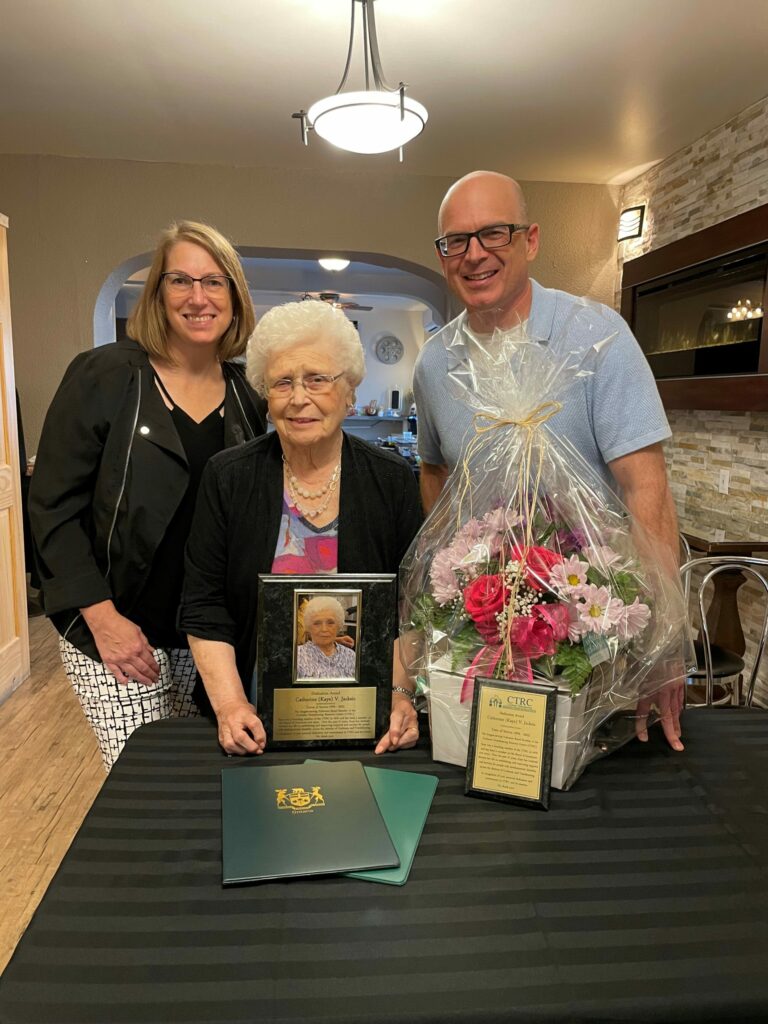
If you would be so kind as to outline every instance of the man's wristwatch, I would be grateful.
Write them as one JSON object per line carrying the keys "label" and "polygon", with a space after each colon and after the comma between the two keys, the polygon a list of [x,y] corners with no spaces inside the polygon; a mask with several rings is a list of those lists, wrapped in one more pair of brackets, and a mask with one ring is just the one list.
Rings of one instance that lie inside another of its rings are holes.
{"label": "man's wristwatch", "polygon": [[407,688],[400,686],[392,686],[392,693],[399,693],[403,694],[408,697],[413,704],[415,701],[415,693]]}

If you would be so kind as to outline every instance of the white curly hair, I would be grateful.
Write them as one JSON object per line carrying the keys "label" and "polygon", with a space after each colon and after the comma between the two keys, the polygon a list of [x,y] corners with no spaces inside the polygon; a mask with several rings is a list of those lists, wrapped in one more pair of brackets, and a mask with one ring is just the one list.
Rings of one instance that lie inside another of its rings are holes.
{"label": "white curly hair", "polygon": [[249,340],[247,351],[246,376],[252,387],[263,397],[268,393],[265,375],[267,363],[273,355],[300,344],[314,343],[332,346],[346,380],[352,389],[358,386],[365,374],[365,363],[363,350],[357,330],[341,310],[326,302],[318,300],[306,300],[273,307],[261,318]]}
{"label": "white curly hair", "polygon": [[308,628],[317,616],[326,611],[331,611],[336,619],[337,627],[337,632],[343,632],[345,616],[344,610],[340,602],[334,597],[323,595],[317,595],[309,600],[304,607],[303,612],[303,620],[305,632],[308,634]]}

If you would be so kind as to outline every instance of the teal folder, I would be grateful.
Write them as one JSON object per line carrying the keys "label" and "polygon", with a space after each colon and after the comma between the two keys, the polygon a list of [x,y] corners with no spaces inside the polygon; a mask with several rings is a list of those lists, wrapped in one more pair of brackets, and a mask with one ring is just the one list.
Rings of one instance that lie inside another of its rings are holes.
{"label": "teal folder", "polygon": [[253,763],[222,769],[222,849],[223,881],[225,885],[273,879],[326,874],[339,874],[354,870],[397,867],[400,861],[389,835],[367,777],[359,761],[332,763],[325,762],[275,766]]}
{"label": "teal folder", "polygon": [[403,885],[407,880],[439,779],[432,775],[366,766],[365,771],[400,860],[400,867],[376,870],[354,870],[346,873],[351,877],[394,885]]}

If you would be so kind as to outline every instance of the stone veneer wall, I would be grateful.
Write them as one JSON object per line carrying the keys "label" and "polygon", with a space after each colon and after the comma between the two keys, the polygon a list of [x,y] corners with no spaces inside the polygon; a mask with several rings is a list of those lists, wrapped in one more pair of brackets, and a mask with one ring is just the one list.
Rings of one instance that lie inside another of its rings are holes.
{"label": "stone veneer wall", "polygon": [[[680,238],[768,202],[768,100],[767,96],[625,185],[621,193],[620,209],[646,202],[646,222],[642,239],[620,243],[617,306],[623,262]],[[720,528],[752,538],[768,537],[768,413],[740,413],[670,410],[668,414],[673,435],[666,447],[671,483],[681,522],[690,527]],[[747,642],[746,663],[751,666],[762,621],[763,603],[759,586],[748,584],[740,590],[740,611]],[[760,702],[768,704],[768,652],[761,665],[758,686]],[[730,487],[728,495],[718,493],[719,469],[730,468]]]}

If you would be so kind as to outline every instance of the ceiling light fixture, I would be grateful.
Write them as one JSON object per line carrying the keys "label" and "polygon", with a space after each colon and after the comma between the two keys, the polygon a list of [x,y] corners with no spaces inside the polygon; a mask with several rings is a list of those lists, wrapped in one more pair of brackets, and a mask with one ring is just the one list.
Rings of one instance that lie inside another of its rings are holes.
{"label": "ceiling light fixture", "polygon": [[639,205],[623,210],[620,216],[618,235],[617,237],[618,241],[641,237],[642,235],[645,210],[645,205]]}
{"label": "ceiling light fixture", "polygon": [[[302,140],[308,146],[308,132],[313,131],[330,143],[347,151],[364,154],[381,153],[399,149],[402,162],[402,147],[422,132],[428,116],[425,106],[406,96],[406,86],[402,81],[395,90],[387,84],[383,74],[378,47],[374,11],[374,0],[351,0],[351,24],[347,57],[342,79],[334,95],[319,100],[310,106],[308,111],[302,110],[291,117],[300,119]],[[365,74],[365,90],[342,93],[348,77],[352,58],[355,30],[355,6],[362,4],[363,57]]]}
{"label": "ceiling light fixture", "polygon": [[350,263],[350,260],[341,258],[319,258],[318,262],[323,269],[337,272],[342,271],[348,267]]}

